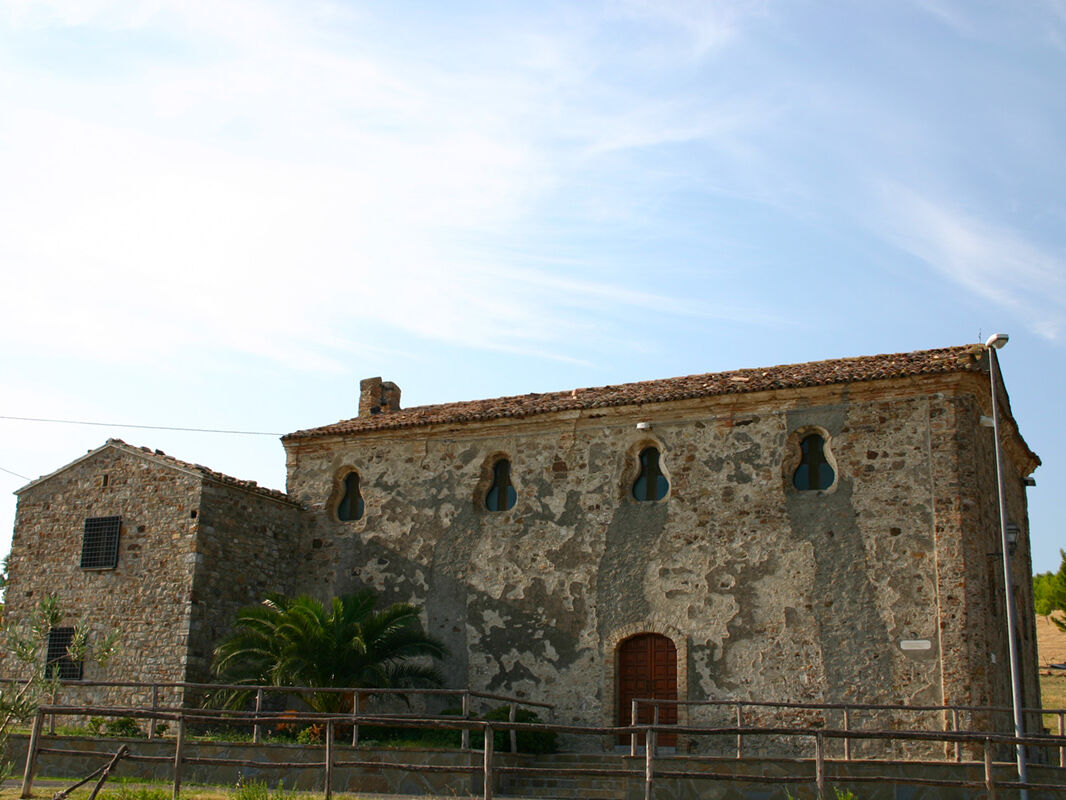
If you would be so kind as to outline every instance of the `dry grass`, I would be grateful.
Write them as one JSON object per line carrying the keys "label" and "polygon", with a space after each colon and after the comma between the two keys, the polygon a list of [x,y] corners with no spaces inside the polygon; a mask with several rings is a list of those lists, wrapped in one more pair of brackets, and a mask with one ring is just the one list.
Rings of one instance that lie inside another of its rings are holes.
{"label": "dry grass", "polygon": [[[1038,659],[1041,667],[1040,678],[1042,707],[1047,708],[1061,709],[1066,708],[1066,672],[1046,669],[1047,665],[1053,663],[1066,663],[1066,634],[1045,617],[1037,616],[1036,620],[1038,651]],[[1058,715],[1044,714],[1043,725],[1053,733],[1057,733],[1059,729]]]}
{"label": "dry grass", "polygon": [[[1062,672],[1056,674],[1041,673],[1040,678],[1042,706],[1049,709],[1066,709],[1066,673]],[[1059,729],[1058,715],[1044,714],[1043,719],[1044,727],[1057,735]]]}
{"label": "dry grass", "polygon": [[1036,628],[1039,658],[1039,662],[1042,667],[1051,663],[1066,663],[1066,632],[1061,631],[1049,618],[1037,615],[1036,620]]}

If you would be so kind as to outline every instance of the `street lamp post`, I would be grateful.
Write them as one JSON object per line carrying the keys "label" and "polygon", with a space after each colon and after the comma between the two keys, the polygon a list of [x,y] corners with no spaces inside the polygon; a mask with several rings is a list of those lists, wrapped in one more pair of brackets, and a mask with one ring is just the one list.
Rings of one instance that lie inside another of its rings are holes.
{"label": "street lamp post", "polygon": [[[1016,629],[1016,613],[1013,600],[1009,553],[1008,528],[997,394],[996,373],[998,369],[998,357],[996,351],[1004,346],[1009,338],[1007,334],[994,334],[985,342],[989,355],[989,367],[993,425],[995,441],[995,458],[998,500],[1001,554],[1004,580],[1004,593],[1015,733],[1015,737],[1021,739],[1024,734],[1024,727],[1021,680],[1018,651],[1015,633]],[[1018,780],[1022,783],[1027,783],[1026,755],[1024,745],[1017,743],[1016,748]],[[1028,800],[1028,791],[1024,788],[1020,792],[1020,800]]]}

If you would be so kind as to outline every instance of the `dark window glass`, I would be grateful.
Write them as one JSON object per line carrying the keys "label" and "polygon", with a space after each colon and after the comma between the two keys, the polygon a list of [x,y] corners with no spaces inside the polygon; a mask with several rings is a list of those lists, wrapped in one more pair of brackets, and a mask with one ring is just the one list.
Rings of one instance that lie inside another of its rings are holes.
{"label": "dark window glass", "polygon": [[793,481],[796,488],[803,491],[826,489],[834,482],[835,474],[824,454],[824,439],[816,434],[810,434],[800,442],[801,454],[801,462],[794,475]]}
{"label": "dark window glass", "polygon": [[95,569],[114,568],[117,564],[119,537],[121,526],[121,516],[112,516],[111,517],[89,518],[85,520],[83,539],[83,545],[80,566],[84,569]]}
{"label": "dark window glass", "polygon": [[633,486],[633,497],[639,501],[657,501],[662,499],[666,496],[669,486],[667,479],[663,474],[660,467],[660,454],[657,448],[649,447],[641,451],[639,456],[640,466],[640,473]]}
{"label": "dark window glass", "polygon": [[485,506],[491,512],[510,510],[516,503],[517,495],[510,479],[510,462],[506,459],[500,459],[493,465],[493,482],[485,498]]}
{"label": "dark window glass", "polygon": [[337,516],[342,521],[353,521],[362,518],[364,511],[364,503],[359,490],[359,474],[351,471],[344,479],[344,492],[341,500],[337,508]]}
{"label": "dark window glass", "polygon": [[55,675],[61,680],[80,680],[82,676],[82,663],[73,661],[70,656],[68,649],[73,640],[74,634],[74,627],[51,628],[48,635],[46,659],[46,671],[48,675]]}

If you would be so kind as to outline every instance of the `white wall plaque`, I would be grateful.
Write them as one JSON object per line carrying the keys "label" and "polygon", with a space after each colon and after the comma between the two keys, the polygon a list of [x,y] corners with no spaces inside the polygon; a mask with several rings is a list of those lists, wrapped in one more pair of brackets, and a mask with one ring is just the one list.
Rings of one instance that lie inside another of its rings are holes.
{"label": "white wall plaque", "polygon": [[907,651],[929,650],[933,647],[931,641],[927,639],[906,639],[900,641],[900,649]]}

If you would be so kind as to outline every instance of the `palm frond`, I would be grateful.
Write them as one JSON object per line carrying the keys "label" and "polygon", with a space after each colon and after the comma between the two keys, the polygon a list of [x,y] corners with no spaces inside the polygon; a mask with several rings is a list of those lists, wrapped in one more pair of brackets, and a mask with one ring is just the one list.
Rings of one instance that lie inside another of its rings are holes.
{"label": "palm frond", "polygon": [[[332,598],[327,604],[306,594],[295,597],[269,593],[260,604],[243,608],[237,614],[233,631],[216,647],[213,668],[220,680],[237,685],[261,683],[282,686],[377,688],[425,688],[441,685],[441,675],[434,667],[408,662],[412,658],[443,659],[448,653],[442,642],[424,633],[416,606],[399,602],[377,611],[378,594],[368,589]],[[350,696],[338,693],[315,693],[306,701],[317,710],[343,710],[351,704]]]}

